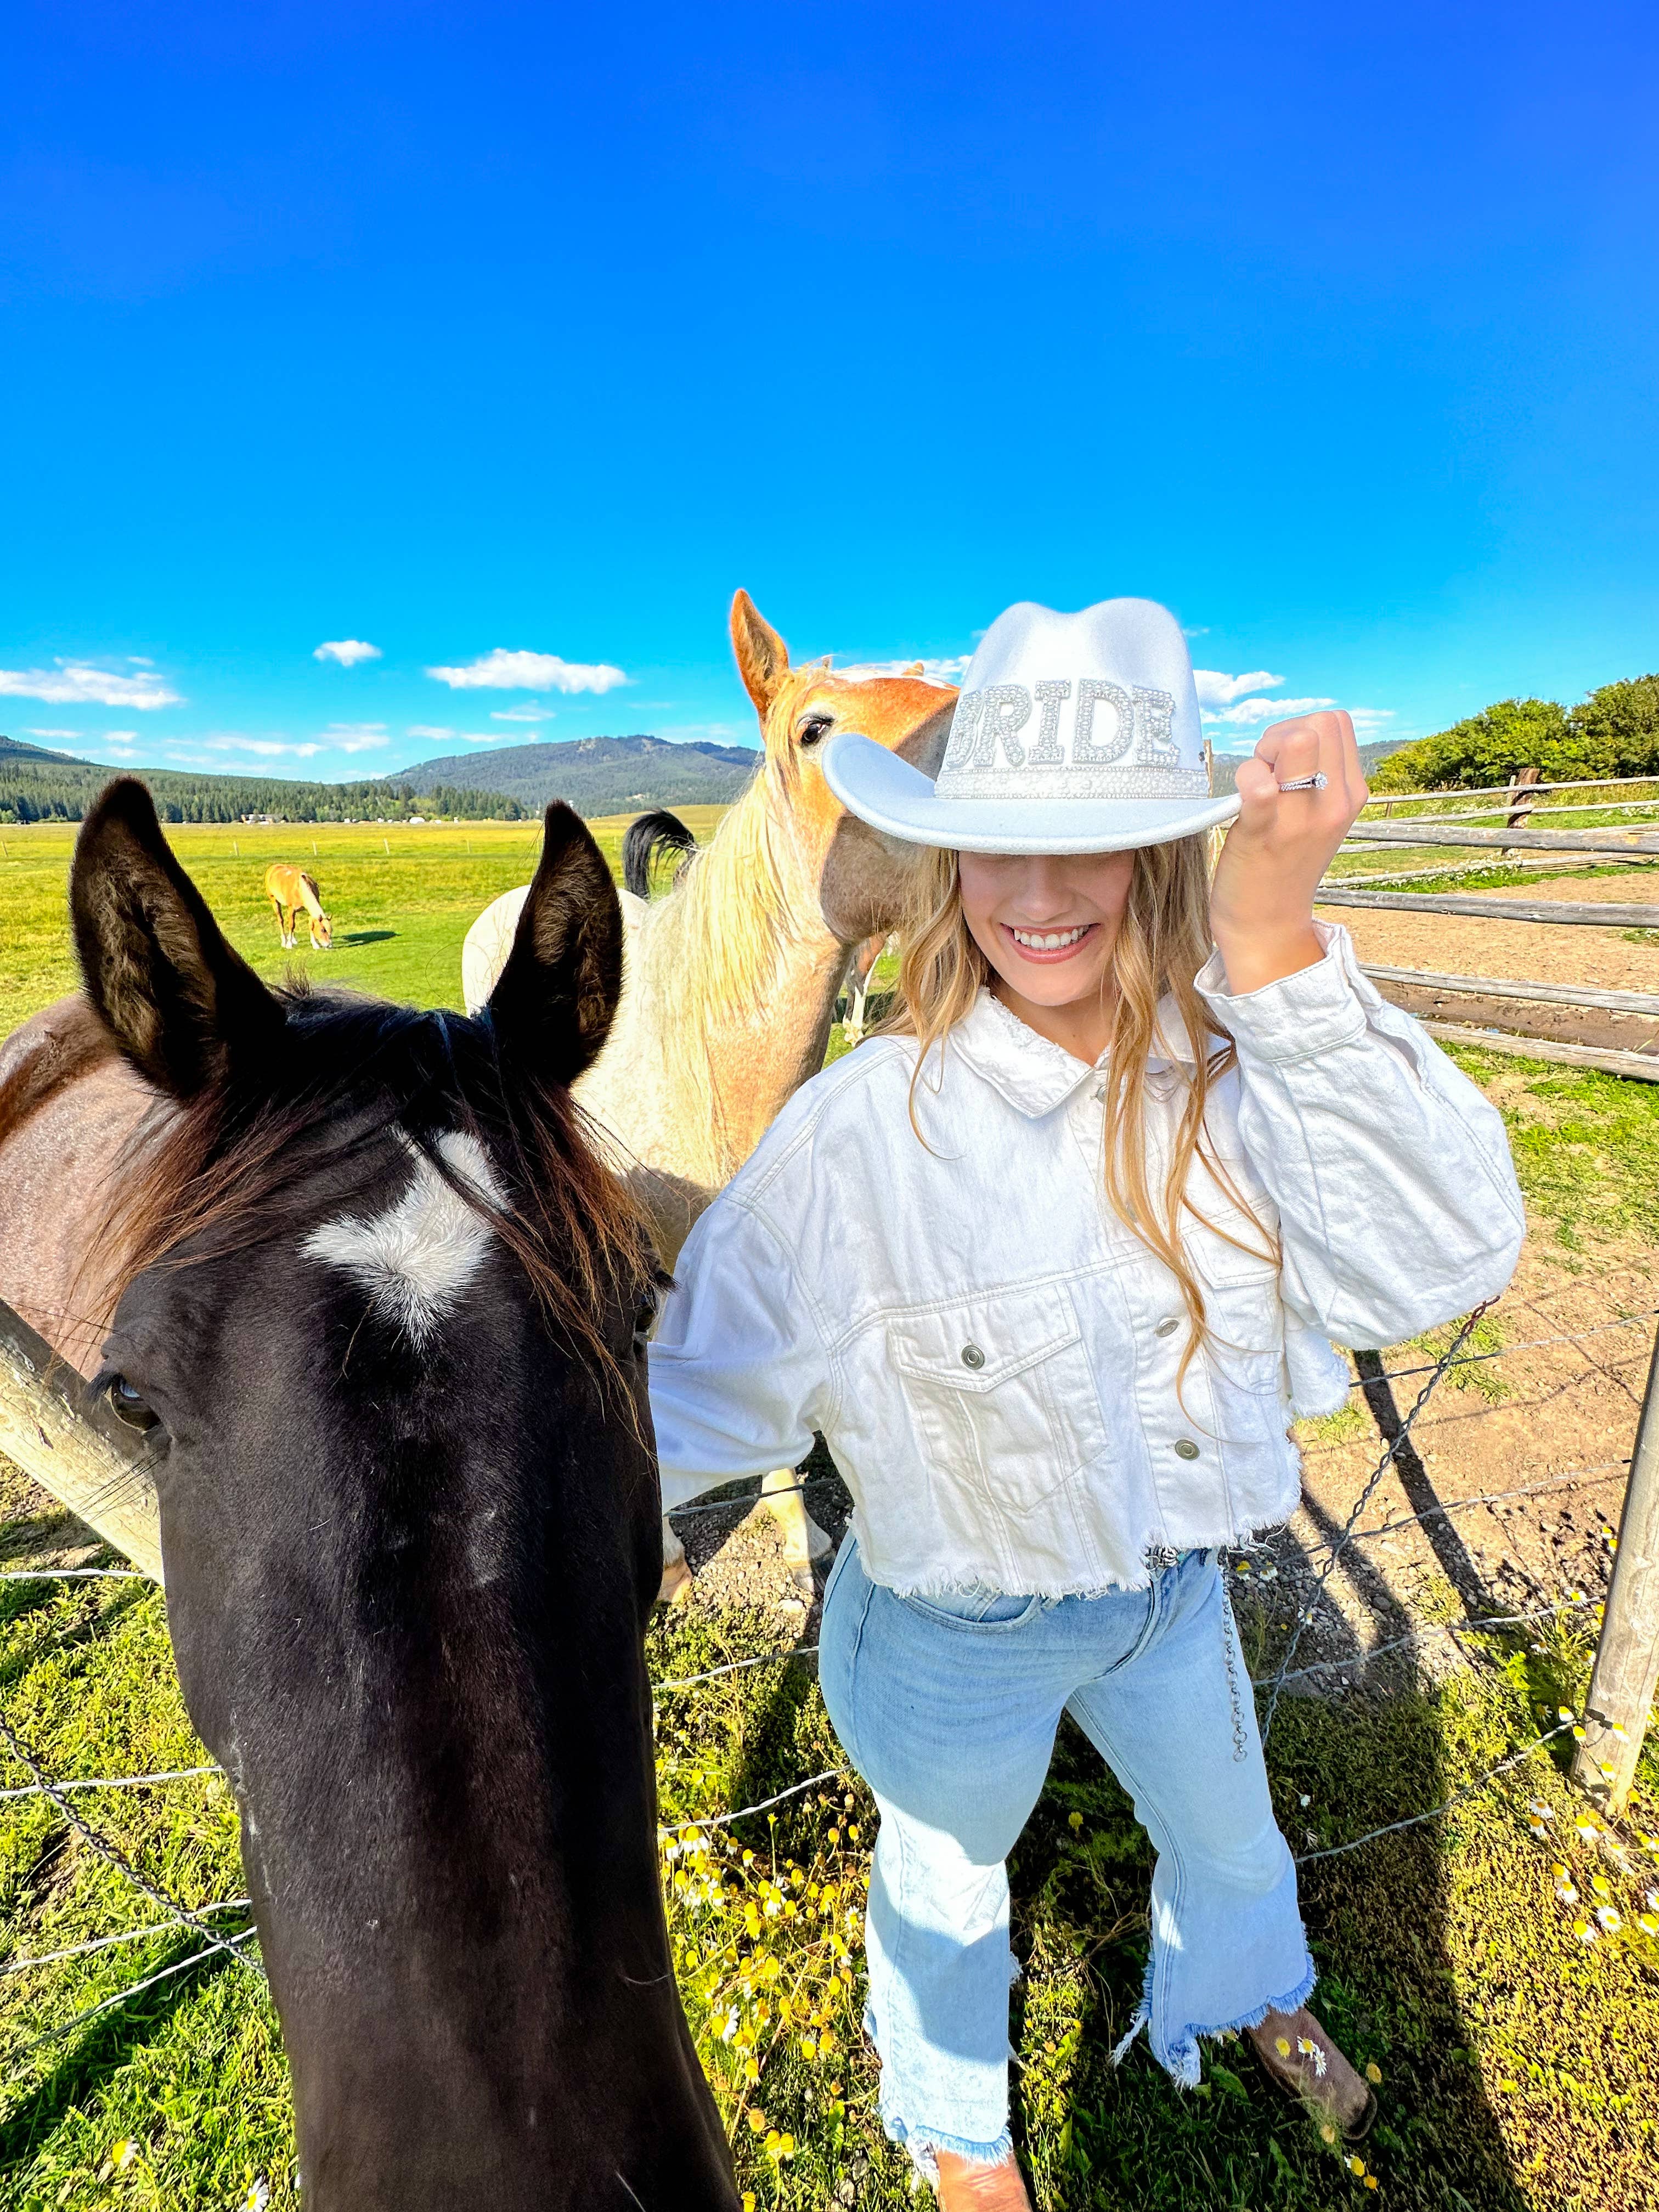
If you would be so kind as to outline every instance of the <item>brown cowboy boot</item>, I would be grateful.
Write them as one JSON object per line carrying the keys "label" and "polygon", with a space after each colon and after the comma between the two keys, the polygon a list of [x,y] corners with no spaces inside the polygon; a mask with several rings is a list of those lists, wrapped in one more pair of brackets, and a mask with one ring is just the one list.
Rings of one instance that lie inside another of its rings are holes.
{"label": "brown cowboy boot", "polygon": [[1294,2014],[1270,2012],[1261,2024],[1246,2031],[1259,2059],[1275,2082],[1351,2142],[1363,2138],[1376,2114],[1376,2097],[1310,2009],[1304,2006]]}
{"label": "brown cowboy boot", "polygon": [[939,2212],[1030,2212],[1030,2200],[1013,2157],[994,2166],[975,2165],[953,2154],[942,2151],[937,2154],[939,2173],[936,2192]]}

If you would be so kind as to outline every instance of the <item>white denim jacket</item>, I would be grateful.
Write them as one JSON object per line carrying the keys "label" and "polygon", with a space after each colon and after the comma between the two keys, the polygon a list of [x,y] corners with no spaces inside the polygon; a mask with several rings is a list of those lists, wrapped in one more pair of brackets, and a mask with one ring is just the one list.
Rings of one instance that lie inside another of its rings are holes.
{"label": "white denim jacket", "polygon": [[[1347,932],[1322,925],[1323,961],[1246,996],[1229,996],[1218,956],[1199,975],[1199,989],[1237,1045],[1237,1063],[1212,1089],[1208,1135],[1229,1175],[1283,1248],[1279,1264],[1206,1170],[1195,1169],[1188,1195],[1216,1229],[1188,1216],[1185,1244],[1204,1291],[1209,1332],[1176,1389],[1188,1328],[1175,1276],[1117,1220],[1104,1200],[1100,1074],[1031,1030],[985,991],[916,1085],[917,1139],[908,1112],[914,1042],[872,1041],[805,1085],[686,1242],[650,1352],[650,1389],[666,1510],[715,1484],[800,1461],[821,1431],[848,1484],[865,1571],[896,1591],[927,1595],[975,1584],[1048,1596],[1143,1584],[1159,1551],[1235,1543],[1289,1516],[1299,1497],[1299,1464],[1287,1423],[1346,1403],[1350,1370],[1331,1346],[1385,1347],[1462,1313],[1508,1283],[1523,1237],[1523,1212],[1500,1116],[1408,1016],[1386,1003],[1359,971]],[[1156,1193],[1187,1080],[1175,1053],[1148,1066],[1149,1185]]]}

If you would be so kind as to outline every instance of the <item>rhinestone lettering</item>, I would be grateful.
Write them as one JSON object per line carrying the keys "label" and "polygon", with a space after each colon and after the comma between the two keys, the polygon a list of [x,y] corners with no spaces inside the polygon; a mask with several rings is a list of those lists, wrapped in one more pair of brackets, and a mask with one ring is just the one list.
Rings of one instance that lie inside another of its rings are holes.
{"label": "rhinestone lettering", "polygon": [[1031,694],[1024,685],[1009,684],[987,687],[981,694],[985,703],[980,725],[980,740],[975,754],[975,763],[993,764],[995,742],[1000,740],[1011,766],[1024,766],[1026,753],[1016,733],[1029,721],[1032,709]]}
{"label": "rhinestone lettering", "polygon": [[1058,739],[1060,710],[1063,702],[1072,696],[1071,679],[1041,681],[1034,686],[1034,695],[1042,709],[1038,734],[1026,757],[1032,765],[1064,765],[1065,756]]}
{"label": "rhinestone lettering", "polygon": [[954,712],[947,751],[949,767],[959,770],[994,764],[994,747],[988,735],[981,748],[980,734],[986,695],[982,690],[960,695]]}
{"label": "rhinestone lettering", "polygon": [[1136,685],[1134,691],[1138,738],[1135,757],[1139,763],[1156,768],[1174,768],[1179,766],[1179,749],[1170,736],[1175,699],[1167,690]]}
{"label": "rhinestone lettering", "polygon": [[[1079,680],[1072,756],[1074,766],[1103,766],[1120,759],[1129,749],[1133,732],[1133,711],[1130,695],[1122,686],[1107,680],[1085,677]],[[1116,727],[1111,738],[1103,744],[1096,744],[1093,736],[1094,711],[1097,702],[1109,703],[1116,715]]]}

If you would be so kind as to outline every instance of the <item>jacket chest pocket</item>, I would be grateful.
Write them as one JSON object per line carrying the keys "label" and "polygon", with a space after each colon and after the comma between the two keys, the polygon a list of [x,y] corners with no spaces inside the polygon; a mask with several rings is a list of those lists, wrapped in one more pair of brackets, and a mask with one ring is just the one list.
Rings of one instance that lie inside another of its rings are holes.
{"label": "jacket chest pocket", "polygon": [[1070,1294],[1064,1286],[1050,1285],[967,1300],[945,1310],[897,1315],[887,1325],[889,1351],[929,1465],[945,1475],[976,1474],[1000,1502],[1018,1511],[1039,1503],[1104,1450],[1107,1440],[1097,1389]]}
{"label": "jacket chest pocket", "polygon": [[[1212,1367],[1231,1386],[1256,1393],[1281,1395],[1284,1378],[1284,1318],[1278,1266],[1272,1257],[1243,1249],[1201,1223],[1188,1229],[1184,1240],[1187,1254],[1203,1289],[1206,1325],[1206,1352]],[[1260,1246],[1262,1231],[1242,1216],[1224,1225],[1243,1243]]]}

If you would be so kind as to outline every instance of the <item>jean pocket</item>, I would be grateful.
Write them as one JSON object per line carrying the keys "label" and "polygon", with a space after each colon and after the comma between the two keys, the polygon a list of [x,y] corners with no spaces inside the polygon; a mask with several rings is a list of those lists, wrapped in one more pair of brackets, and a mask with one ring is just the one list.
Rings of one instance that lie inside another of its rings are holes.
{"label": "jean pocket", "polygon": [[1073,1300],[1066,1285],[1050,1282],[994,1291],[941,1309],[918,1309],[890,1316],[887,1326],[889,1355],[902,1390],[921,1451],[935,1484],[945,1492],[965,1491],[970,1519],[974,1489],[982,1486],[1006,1510],[1030,1515],[1104,1451],[1108,1441],[1093,1375]]}
{"label": "jean pocket", "polygon": [[1032,1617],[1042,1605],[1041,1597],[979,1590],[902,1596],[899,1601],[914,1613],[955,1628],[974,1631],[1006,1631],[1018,1628]]}

